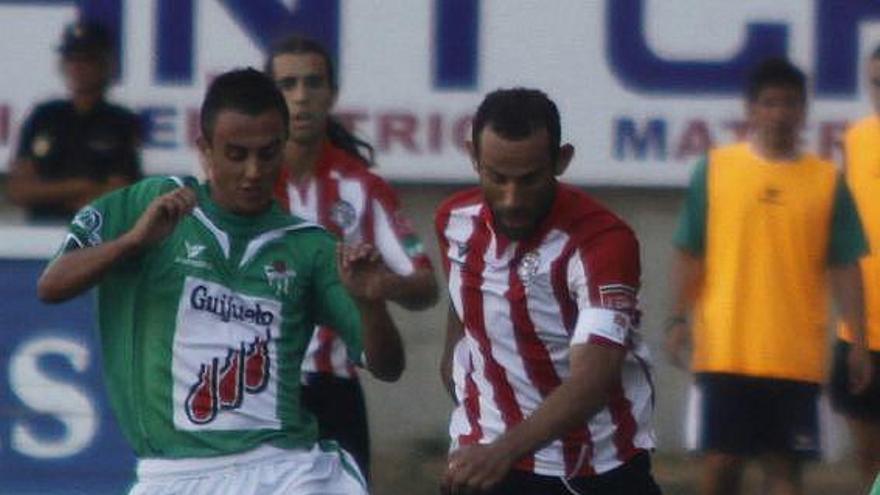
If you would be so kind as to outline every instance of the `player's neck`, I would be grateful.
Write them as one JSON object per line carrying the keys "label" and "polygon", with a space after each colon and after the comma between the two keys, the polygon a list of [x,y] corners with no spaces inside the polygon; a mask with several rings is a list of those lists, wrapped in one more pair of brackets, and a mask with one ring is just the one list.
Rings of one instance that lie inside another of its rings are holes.
{"label": "player's neck", "polygon": [[290,173],[291,179],[295,182],[300,182],[310,177],[314,174],[321,151],[323,140],[318,140],[312,143],[300,143],[289,140],[285,146],[284,155],[284,163]]}
{"label": "player's neck", "polygon": [[801,153],[800,148],[796,141],[792,143],[784,142],[771,142],[754,136],[750,141],[751,148],[755,154],[766,160],[775,162],[786,161],[797,161],[800,157]]}
{"label": "player's neck", "polygon": [[85,91],[74,93],[71,98],[74,107],[78,113],[88,113],[103,99],[103,92],[99,91]]}

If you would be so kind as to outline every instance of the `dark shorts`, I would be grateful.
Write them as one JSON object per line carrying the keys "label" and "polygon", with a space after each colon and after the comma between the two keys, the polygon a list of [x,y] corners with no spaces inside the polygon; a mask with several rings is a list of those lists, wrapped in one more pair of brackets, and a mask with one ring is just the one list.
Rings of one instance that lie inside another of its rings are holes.
{"label": "dark shorts", "polygon": [[865,420],[876,421],[880,420],[880,352],[871,352],[873,367],[872,382],[866,391],[857,395],[853,395],[848,388],[849,375],[847,363],[847,356],[851,347],[849,343],[839,340],[835,346],[830,385],[830,394],[832,404],[837,411],[847,416]]}
{"label": "dark shorts", "polygon": [[495,488],[484,495],[570,495],[574,494],[595,495],[660,495],[661,491],[651,475],[650,456],[644,452],[637,455],[625,464],[611,471],[597,476],[576,478],[565,480],[559,477],[545,476],[514,470]]}
{"label": "dark shorts", "polygon": [[689,416],[689,447],[702,451],[711,451],[743,456],[751,456],[767,453],[781,453],[805,459],[816,459],[820,453],[818,408],[819,384],[806,382],[715,373],[701,373],[696,375]]}
{"label": "dark shorts", "polygon": [[366,407],[361,386],[357,379],[345,379],[327,374],[310,373],[306,375],[306,384],[302,388],[302,398],[303,406],[312,412],[318,420],[320,438],[334,440],[340,444],[342,448],[352,455],[359,466],[364,477],[369,481],[370,454]]}

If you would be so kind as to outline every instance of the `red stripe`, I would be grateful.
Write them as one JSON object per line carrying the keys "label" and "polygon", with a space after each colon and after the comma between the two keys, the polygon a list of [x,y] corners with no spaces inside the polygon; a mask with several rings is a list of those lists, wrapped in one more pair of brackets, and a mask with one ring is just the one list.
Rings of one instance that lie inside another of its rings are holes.
{"label": "red stripe", "polygon": [[[528,312],[526,289],[518,273],[520,261],[527,251],[540,244],[539,238],[519,247],[509,269],[509,289],[506,295],[509,304],[518,351],[523,360],[525,370],[534,387],[540,392],[543,401],[556,388],[562,383],[556,371],[549,352],[538,336],[533,322]],[[586,424],[562,436],[562,449],[566,473],[571,473],[577,469],[583,446],[592,442]],[[589,467],[589,457],[585,461]]]}
{"label": "red stripe", "polygon": [[375,227],[376,217],[374,209],[374,203],[373,199],[368,197],[365,205],[363,227],[363,240],[368,243],[375,245]]}
{"label": "red stripe", "polygon": [[624,462],[631,458],[637,452],[634,443],[637,426],[635,419],[632,414],[632,404],[625,395],[622,385],[619,381],[613,390],[608,406],[615,428],[613,439],[614,444],[617,450],[617,458]]}
{"label": "red stripe", "polygon": [[[482,289],[483,273],[485,268],[484,257],[488,247],[491,234],[487,225],[477,216],[474,220],[474,230],[468,242],[469,249],[464,266],[461,270],[461,296],[463,308],[463,319],[466,330],[477,341],[479,350],[483,358],[486,379],[493,387],[493,395],[507,429],[519,424],[523,419],[523,415],[516,401],[514,392],[503,369],[492,356],[491,345],[485,326]],[[531,470],[533,462],[529,462],[527,469]]]}
{"label": "red stripe", "polygon": [[479,392],[472,377],[474,368],[472,358],[470,358],[470,369],[465,378],[465,398],[463,402],[466,414],[471,430],[469,434],[459,436],[459,445],[468,445],[477,443],[483,436],[483,432],[479,422],[480,417],[479,400]]}
{"label": "red stripe", "polygon": [[317,329],[317,337],[319,345],[314,355],[317,373],[332,373],[333,369],[331,357],[332,351],[332,345],[336,335],[328,328],[322,326]]}

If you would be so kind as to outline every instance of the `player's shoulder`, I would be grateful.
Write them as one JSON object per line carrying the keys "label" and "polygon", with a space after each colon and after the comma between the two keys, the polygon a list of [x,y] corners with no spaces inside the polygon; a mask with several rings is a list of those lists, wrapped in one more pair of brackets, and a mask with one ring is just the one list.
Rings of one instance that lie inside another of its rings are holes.
{"label": "player's shoulder", "polygon": [[877,135],[880,130],[880,119],[877,115],[873,115],[866,116],[850,124],[847,128],[845,135],[846,138],[869,136],[875,139],[880,139]]}
{"label": "player's shoulder", "polygon": [[741,158],[753,155],[751,148],[746,142],[737,142],[711,148],[707,155],[707,160],[709,164],[713,164],[725,162],[742,162]]}
{"label": "player's shoulder", "polygon": [[461,191],[457,192],[443,200],[436,210],[436,215],[438,218],[442,216],[477,216],[482,206],[483,200],[482,190],[478,187],[474,187]]}
{"label": "player's shoulder", "polygon": [[125,192],[129,194],[136,195],[145,199],[156,197],[182,187],[189,187],[194,189],[198,187],[198,180],[190,176],[180,176],[161,175],[147,177],[136,182],[119,190],[121,192]]}
{"label": "player's shoulder", "polygon": [[63,113],[69,112],[72,108],[72,104],[69,100],[61,99],[52,99],[35,104],[30,113],[30,117],[32,120],[52,118],[56,118]]}
{"label": "player's shoulder", "polygon": [[590,242],[638,243],[636,236],[629,224],[607,207],[576,187],[566,184],[559,184],[557,203],[552,211],[554,227],[583,242]]}
{"label": "player's shoulder", "polygon": [[319,160],[319,166],[327,167],[332,171],[340,175],[356,177],[369,177],[374,175],[370,171],[366,162],[360,157],[344,149],[329,143],[324,143]]}

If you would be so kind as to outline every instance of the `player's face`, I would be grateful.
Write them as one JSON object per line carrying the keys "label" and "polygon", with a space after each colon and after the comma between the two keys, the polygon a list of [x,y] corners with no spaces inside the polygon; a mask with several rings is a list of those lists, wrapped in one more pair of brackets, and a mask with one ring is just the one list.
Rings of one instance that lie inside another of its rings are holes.
{"label": "player's face", "polygon": [[255,215],[263,212],[271,205],[273,186],[281,166],[283,146],[286,138],[283,119],[278,111],[270,110],[254,116],[231,110],[223,110],[218,114],[211,139],[200,138],[198,143],[211,188],[212,198],[222,207],[230,212],[242,215]]}
{"label": "player's face", "polygon": [[73,52],[62,57],[61,66],[67,88],[71,93],[76,94],[100,91],[106,86],[109,75],[109,65],[106,56],[100,53],[90,52]]}
{"label": "player's face", "polygon": [[876,113],[880,114],[880,59],[871,58],[868,63],[867,72],[868,70],[868,85],[872,103]]}
{"label": "player's face", "polygon": [[560,149],[559,156],[555,161],[550,152],[550,138],[545,128],[522,140],[508,140],[500,136],[488,126],[480,132],[479,154],[471,145],[472,160],[478,173],[483,195],[493,214],[495,228],[512,240],[524,239],[534,232],[551,208],[557,187],[556,176],[562,172],[570,159],[573,149],[568,144]]}
{"label": "player's face", "polygon": [[304,53],[302,54],[282,54],[272,58],[272,75],[287,103],[291,118],[290,127],[290,140],[302,144],[312,144],[319,141],[324,137],[328,115],[335,102],[336,91],[331,87],[327,63],[323,57],[314,53]]}
{"label": "player's face", "polygon": [[787,86],[767,86],[760,90],[754,100],[748,103],[748,112],[750,124],[756,137],[764,146],[781,151],[793,151],[797,146],[800,133],[806,117],[806,103],[804,95],[797,87]]}

